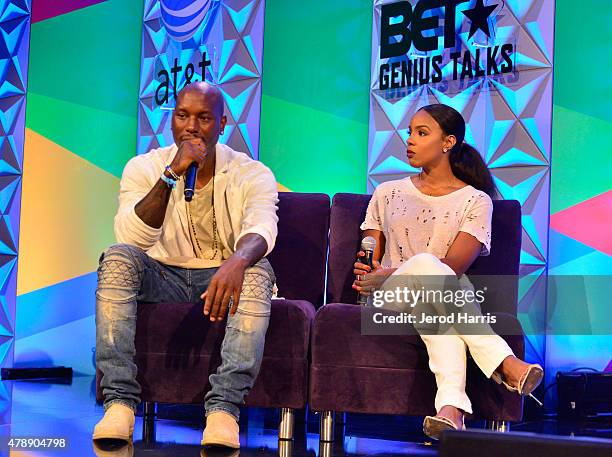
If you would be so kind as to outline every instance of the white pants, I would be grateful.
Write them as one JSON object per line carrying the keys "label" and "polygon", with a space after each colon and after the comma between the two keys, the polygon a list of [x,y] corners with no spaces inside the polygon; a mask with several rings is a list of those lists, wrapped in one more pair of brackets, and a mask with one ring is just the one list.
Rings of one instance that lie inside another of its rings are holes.
{"label": "white pants", "polygon": [[[437,391],[435,402],[435,408],[438,413],[443,406],[450,405],[462,410],[467,413],[472,413],[471,403],[465,392],[467,361],[466,349],[468,348],[475,362],[485,375],[489,378],[506,357],[514,354],[508,344],[487,325],[490,330],[484,335],[445,334],[437,335],[420,335],[425,344],[429,358],[429,367],[436,377]],[[397,284],[398,276],[403,286],[418,289],[420,285],[418,276],[456,275],[454,271],[432,254],[424,253],[414,256],[400,266],[392,276],[395,282],[388,279],[382,286],[383,291],[392,283]],[[472,287],[465,275],[460,280],[460,284]],[[472,314],[481,312],[472,310]]]}

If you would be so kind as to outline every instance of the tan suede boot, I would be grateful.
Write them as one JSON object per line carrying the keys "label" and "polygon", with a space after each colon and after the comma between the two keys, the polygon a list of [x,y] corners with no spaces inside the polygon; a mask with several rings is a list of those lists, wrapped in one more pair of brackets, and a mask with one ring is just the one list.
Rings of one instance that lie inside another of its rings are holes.
{"label": "tan suede boot", "polygon": [[203,434],[201,445],[206,446],[223,446],[235,449],[240,448],[239,435],[239,427],[235,418],[230,414],[223,411],[214,411],[206,417],[206,427]]}
{"label": "tan suede boot", "polygon": [[120,403],[113,403],[106,411],[101,421],[95,426],[93,434],[93,439],[116,439],[130,441],[132,438],[135,420],[135,416],[133,410],[127,406]]}

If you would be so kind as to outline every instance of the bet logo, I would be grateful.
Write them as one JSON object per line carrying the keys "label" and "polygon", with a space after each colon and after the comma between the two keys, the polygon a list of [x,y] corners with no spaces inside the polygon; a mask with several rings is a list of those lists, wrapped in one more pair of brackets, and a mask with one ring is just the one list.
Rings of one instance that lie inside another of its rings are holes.
{"label": "bet logo", "polygon": [[[472,8],[458,13],[457,7],[472,0],[419,0],[414,6],[407,0],[381,5],[380,42],[380,59],[400,56],[406,54],[413,44],[417,50],[426,52],[438,49],[439,39],[443,37],[445,49],[455,47],[457,22],[464,16],[470,21],[469,39],[479,30],[491,38],[488,19],[499,6],[498,4],[484,5],[484,0],[476,0]],[[439,36],[440,27],[444,33]]]}

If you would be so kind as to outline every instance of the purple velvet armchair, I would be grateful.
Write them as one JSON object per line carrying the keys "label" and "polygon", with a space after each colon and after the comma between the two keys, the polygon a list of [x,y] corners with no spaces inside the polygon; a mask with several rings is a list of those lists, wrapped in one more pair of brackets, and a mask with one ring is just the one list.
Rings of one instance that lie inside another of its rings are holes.
{"label": "purple velvet armchair", "polygon": [[[321,412],[321,441],[333,441],[333,412],[347,412],[402,415],[425,415],[434,414],[435,379],[428,366],[428,356],[419,335],[393,336],[370,336],[361,334],[361,307],[356,305],[356,293],[351,287],[354,277],[352,270],[361,239],[360,224],[364,218],[370,196],[357,194],[335,194],[332,204],[330,227],[330,250],[328,263],[327,304],[319,309],[314,320],[311,343],[312,359],[310,371],[309,405],[312,410]],[[497,291],[482,304],[482,311],[496,314],[499,325],[492,327],[504,337],[518,357],[524,356],[524,340],[520,325],[517,319],[518,272],[521,240],[521,216],[519,203],[515,201],[494,201],[491,256],[478,258],[467,273],[477,288],[485,276],[473,275],[506,275],[504,281],[489,290]],[[474,417],[491,421],[487,426],[501,429],[507,425],[504,421],[516,421],[522,417],[522,398],[507,391],[484,376],[471,359],[468,360],[467,392],[473,404]]]}
{"label": "purple velvet armchair", "polygon": [[[271,314],[261,370],[256,382],[246,401],[246,406],[281,408],[279,438],[291,439],[294,417],[293,410],[306,406],[308,388],[310,328],[317,308],[323,304],[330,207],[330,200],[326,194],[279,193],[279,231],[275,247],[268,257],[276,273],[279,298],[272,301]],[[167,303],[155,304],[143,303],[137,310],[136,359],[138,370],[137,378],[142,388],[141,398],[145,404],[145,424],[151,422],[155,402],[170,403],[203,403],[204,394],[211,388],[208,379],[220,363],[220,348],[225,332],[224,325],[211,324],[202,314],[202,304],[182,303]],[[97,382],[97,399],[102,400],[98,371]]]}

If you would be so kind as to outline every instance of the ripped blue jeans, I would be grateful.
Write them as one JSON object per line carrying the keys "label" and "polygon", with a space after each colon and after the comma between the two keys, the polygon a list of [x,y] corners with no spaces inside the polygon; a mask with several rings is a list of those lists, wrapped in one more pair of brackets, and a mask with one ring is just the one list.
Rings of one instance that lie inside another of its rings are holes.
{"label": "ripped blue jeans", "polygon": [[[148,303],[177,302],[203,303],[200,298],[218,268],[202,269],[187,269],[165,265],[151,258],[140,248],[126,244],[116,244],[107,249],[101,256],[98,271],[98,285],[96,293],[96,364],[102,373],[101,386],[103,391],[105,411],[111,404],[118,402],[135,409],[140,401],[141,388],[136,380],[137,368],[134,361],[137,306],[144,306]],[[246,270],[238,311],[227,319],[225,334],[221,349],[221,364],[216,373],[210,375],[211,390],[205,396],[206,415],[221,409],[239,419],[239,408],[244,402],[244,398],[252,387],[260,369],[269,319],[272,290],[275,278],[272,268],[266,258]]]}

